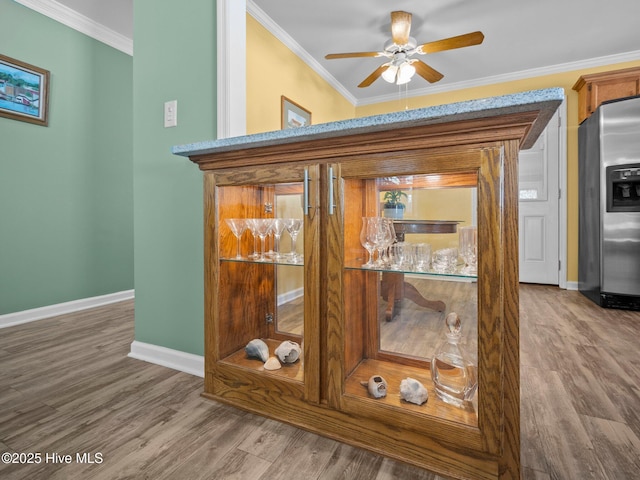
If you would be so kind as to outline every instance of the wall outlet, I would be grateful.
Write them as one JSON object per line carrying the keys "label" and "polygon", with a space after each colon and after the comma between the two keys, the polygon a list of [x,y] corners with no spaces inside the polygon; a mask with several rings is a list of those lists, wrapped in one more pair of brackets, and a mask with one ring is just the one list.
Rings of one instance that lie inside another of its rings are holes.
{"label": "wall outlet", "polygon": [[168,101],[164,103],[164,126],[165,128],[177,126],[177,99],[172,101]]}

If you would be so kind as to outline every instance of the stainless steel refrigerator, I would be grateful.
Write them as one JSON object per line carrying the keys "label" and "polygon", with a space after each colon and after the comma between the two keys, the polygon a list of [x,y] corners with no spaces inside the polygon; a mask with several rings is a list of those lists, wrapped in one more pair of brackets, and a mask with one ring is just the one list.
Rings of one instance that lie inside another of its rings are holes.
{"label": "stainless steel refrigerator", "polygon": [[604,103],[579,126],[579,290],[591,300],[604,307],[640,310],[640,96]]}

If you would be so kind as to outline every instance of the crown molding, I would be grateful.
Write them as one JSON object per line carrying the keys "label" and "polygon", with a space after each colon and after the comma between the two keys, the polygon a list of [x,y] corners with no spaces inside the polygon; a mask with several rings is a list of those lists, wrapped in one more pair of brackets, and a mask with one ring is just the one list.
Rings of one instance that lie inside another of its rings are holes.
{"label": "crown molding", "polygon": [[[407,97],[416,97],[490,85],[499,83],[503,83],[530,78],[573,71],[626,62],[640,60],[640,50],[630,52],[600,57],[537,68],[481,78],[472,80],[441,85],[430,86],[407,92]],[[357,101],[356,106],[368,105],[372,104],[398,100],[398,94],[394,93],[381,96],[364,98]]]}
{"label": "crown molding", "polygon": [[72,9],[53,0],[14,0],[18,3],[65,25],[75,30],[131,56],[133,56],[133,40],[79,13]]}
{"label": "crown molding", "polygon": [[247,12],[273,35],[326,81],[354,106],[357,104],[357,99],[332,75],[285,31],[251,0],[247,0]]}
{"label": "crown molding", "polygon": [[[640,50],[624,53],[588,59],[584,60],[525,70],[460,82],[430,86],[408,91],[407,98],[478,87],[547,75],[602,66],[612,64],[640,60]],[[357,99],[333,76],[272,19],[251,0],[247,0],[247,12],[310,67],[324,79],[354,106],[360,106],[399,100],[397,92],[384,95]]]}

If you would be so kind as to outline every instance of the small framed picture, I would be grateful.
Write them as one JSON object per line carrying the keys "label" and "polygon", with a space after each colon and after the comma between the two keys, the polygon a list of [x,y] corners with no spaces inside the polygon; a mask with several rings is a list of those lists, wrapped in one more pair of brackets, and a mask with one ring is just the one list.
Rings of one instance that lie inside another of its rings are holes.
{"label": "small framed picture", "polygon": [[44,126],[48,126],[48,109],[49,71],[34,66],[0,54],[0,116]]}
{"label": "small framed picture", "polygon": [[311,125],[311,112],[284,96],[281,96],[281,128],[284,129],[294,128]]}

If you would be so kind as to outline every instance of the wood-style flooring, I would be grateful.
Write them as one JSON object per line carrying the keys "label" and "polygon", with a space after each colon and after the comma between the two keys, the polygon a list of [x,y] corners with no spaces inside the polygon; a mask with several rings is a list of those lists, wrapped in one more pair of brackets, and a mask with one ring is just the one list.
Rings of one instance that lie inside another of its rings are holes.
{"label": "wood-style flooring", "polygon": [[[133,302],[129,301],[0,330],[0,453],[40,454],[40,463],[18,465],[0,463],[0,479],[12,479],[185,479],[292,480],[297,479],[428,480],[439,479],[434,474],[200,397],[203,379],[126,357],[133,337]],[[577,292],[524,284],[521,288],[521,362],[522,458],[524,479],[602,479],[617,480],[640,479],[640,312],[600,309]],[[85,463],[78,463],[78,453]]]}

